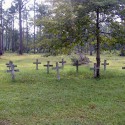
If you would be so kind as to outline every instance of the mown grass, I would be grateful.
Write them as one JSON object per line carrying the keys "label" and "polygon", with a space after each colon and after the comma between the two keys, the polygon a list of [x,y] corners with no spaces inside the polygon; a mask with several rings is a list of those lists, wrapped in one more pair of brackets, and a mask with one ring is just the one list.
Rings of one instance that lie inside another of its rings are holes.
{"label": "mown grass", "polygon": [[[80,66],[78,75],[75,71],[75,67],[71,66],[71,64],[69,57],[63,56],[67,62],[67,64],[64,69],[60,71],[61,79],[60,81],[57,80],[55,71],[51,70],[50,74],[46,74],[46,68],[42,66],[49,59],[54,65],[56,61],[61,60],[62,56],[54,57],[50,57],[46,58],[40,55],[27,55],[19,56],[15,54],[5,54],[0,60],[0,121],[8,121],[7,123],[11,125],[124,125],[125,123],[125,76],[125,71],[120,68],[125,65],[124,60],[125,58],[118,57],[115,60],[114,57],[107,57],[110,65],[105,73],[102,66],[101,73],[101,79],[94,79],[92,71],[88,68],[94,64],[90,64],[85,66]],[[9,61],[10,60],[17,64],[20,71],[19,73],[16,73],[16,80],[12,82],[10,74],[6,73],[6,69],[5,63]],[[38,71],[35,70],[35,66],[31,63],[37,58],[43,63],[39,67]],[[91,57],[90,56],[90,60],[95,61],[95,56]],[[102,56],[102,61],[106,57]]]}

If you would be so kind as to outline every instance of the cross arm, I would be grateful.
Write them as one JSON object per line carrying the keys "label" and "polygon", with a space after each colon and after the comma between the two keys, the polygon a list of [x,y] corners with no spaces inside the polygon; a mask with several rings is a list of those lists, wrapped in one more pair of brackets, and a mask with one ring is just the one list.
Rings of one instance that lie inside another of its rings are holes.
{"label": "cross arm", "polygon": [[17,70],[7,70],[7,72],[13,72],[11,71],[19,72],[19,69],[15,69]]}
{"label": "cross arm", "polygon": [[109,65],[109,63],[103,63],[100,65]]}
{"label": "cross arm", "polygon": [[10,66],[17,67],[17,65],[16,65],[7,65],[7,67],[12,67]]}
{"label": "cross arm", "polygon": [[33,62],[33,64],[41,64],[41,62]]}

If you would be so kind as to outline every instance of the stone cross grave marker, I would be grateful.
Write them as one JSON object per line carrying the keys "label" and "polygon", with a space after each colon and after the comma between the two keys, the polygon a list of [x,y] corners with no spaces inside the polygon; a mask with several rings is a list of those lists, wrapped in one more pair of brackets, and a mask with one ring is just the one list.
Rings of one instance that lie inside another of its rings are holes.
{"label": "stone cross grave marker", "polygon": [[60,76],[59,69],[62,69],[62,67],[59,67],[58,62],[56,62],[56,67],[52,68],[52,69],[57,71],[57,79],[60,80]]}
{"label": "stone cross grave marker", "polygon": [[49,74],[49,71],[50,67],[53,67],[53,65],[50,65],[50,61],[47,61],[47,65],[43,65],[46,67],[47,67],[47,74]]}
{"label": "stone cross grave marker", "polygon": [[106,60],[103,61],[105,62],[100,65],[104,65],[104,71],[106,71],[106,66],[110,64],[106,62],[108,61]]}
{"label": "stone cross grave marker", "polygon": [[42,63],[38,61],[38,59],[35,60],[37,61],[32,63],[35,64],[36,64],[36,70],[38,70],[38,65]]}
{"label": "stone cross grave marker", "polygon": [[76,61],[73,65],[74,66],[76,66],[76,72],[78,73],[79,66],[82,65],[78,63],[80,62],[77,60]]}
{"label": "stone cross grave marker", "polygon": [[6,71],[9,73],[11,73],[12,77],[12,80],[16,79],[15,78],[15,72],[19,72],[19,69],[16,69],[14,68],[18,66],[16,65],[14,65],[13,62],[11,64],[6,67],[10,67],[10,69]]}
{"label": "stone cross grave marker", "polygon": [[96,63],[94,63],[94,67],[89,69],[94,71],[94,77],[96,77],[96,73],[97,69],[100,69],[98,68]]}
{"label": "stone cross grave marker", "polygon": [[62,68],[64,68],[64,63],[65,65],[66,61],[65,62],[63,58],[62,61],[58,62],[62,64]]}
{"label": "stone cross grave marker", "polygon": [[11,69],[11,65],[14,63],[12,61],[8,61],[10,62],[6,63],[6,65],[9,69],[10,70]]}

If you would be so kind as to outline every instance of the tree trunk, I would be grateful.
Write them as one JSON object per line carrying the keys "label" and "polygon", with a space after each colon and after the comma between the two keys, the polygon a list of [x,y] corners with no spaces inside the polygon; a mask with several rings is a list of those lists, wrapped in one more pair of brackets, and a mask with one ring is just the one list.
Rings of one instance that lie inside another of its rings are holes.
{"label": "tree trunk", "polygon": [[35,33],[35,0],[34,1],[34,55],[35,53],[35,48],[36,50],[35,45],[35,36],[36,38]]}
{"label": "tree trunk", "polygon": [[19,27],[20,35],[19,33],[20,37],[19,36],[20,40],[19,49],[19,54],[22,55],[23,53],[23,47],[22,34],[22,17],[21,13],[22,7],[22,0],[19,0]]}
{"label": "tree trunk", "polygon": [[[2,44],[1,35],[0,36],[0,56],[3,55],[2,46]],[[0,33],[1,34],[1,31]]]}
{"label": "tree trunk", "polygon": [[10,49],[10,43],[11,39],[10,36],[10,32],[8,35],[8,52]]}
{"label": "tree trunk", "polygon": [[96,77],[99,78],[100,76],[100,33],[99,20],[99,8],[97,8],[96,12],[97,16],[96,25],[96,34],[97,44],[97,48],[96,52],[97,50],[96,54],[97,68],[96,73]]}
{"label": "tree trunk", "polygon": [[2,28],[1,31],[1,35],[2,47],[2,53],[4,53],[4,48],[3,35],[3,15],[2,17],[3,12],[2,3],[1,4],[1,24]]}
{"label": "tree trunk", "polygon": [[[28,12],[25,13],[27,13],[26,16],[26,52],[28,53],[29,50],[28,45],[29,38],[28,27],[28,17],[27,16]],[[26,9],[26,11],[27,11],[27,10]]]}
{"label": "tree trunk", "polygon": [[5,45],[5,49],[3,50],[7,51],[7,27],[6,29],[5,38],[6,44]]}
{"label": "tree trunk", "polygon": [[3,55],[3,49],[2,51],[3,47],[2,42],[3,44],[2,39],[2,0],[0,2],[0,55]]}
{"label": "tree trunk", "polygon": [[41,41],[42,31],[41,33],[42,26],[40,24],[39,31],[39,35]]}
{"label": "tree trunk", "polygon": [[13,14],[13,18],[12,27],[12,52],[16,51],[15,50],[14,43],[14,16]]}
{"label": "tree trunk", "polygon": [[90,55],[91,57],[93,55],[92,51],[93,53],[93,49],[91,44],[91,42],[89,46],[90,50]]}

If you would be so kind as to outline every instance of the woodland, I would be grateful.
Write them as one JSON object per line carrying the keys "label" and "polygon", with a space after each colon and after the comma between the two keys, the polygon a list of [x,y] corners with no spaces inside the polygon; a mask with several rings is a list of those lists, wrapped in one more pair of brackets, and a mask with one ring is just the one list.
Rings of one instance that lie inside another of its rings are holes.
{"label": "woodland", "polygon": [[[110,51],[119,50],[121,56],[125,56],[125,48],[124,44],[125,38],[125,1],[123,0],[63,0],[52,0],[50,1],[46,0],[38,4],[35,0],[33,5],[29,5],[29,0],[13,0],[10,8],[6,10],[2,9],[2,4],[5,0],[0,0],[0,20],[1,24],[0,37],[0,55],[2,55],[6,52],[10,52],[15,53],[15,52],[21,55],[24,53],[50,53],[47,55],[69,54],[74,51],[74,47],[80,53],[84,52],[88,53],[89,51],[91,56],[94,50],[95,54],[96,52],[97,67],[101,66],[100,65],[100,53],[105,50]],[[15,25],[15,20],[18,20],[18,29]],[[99,68],[97,71],[97,77],[99,77]]]}

